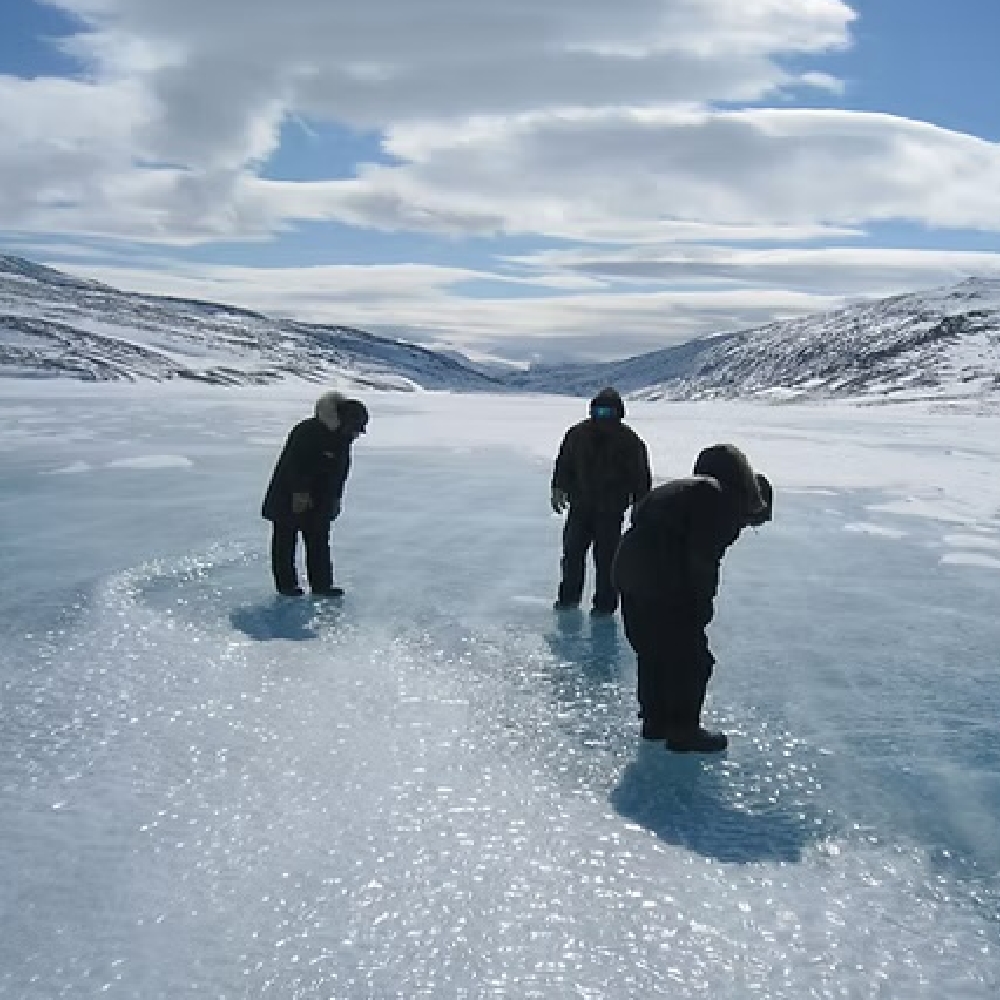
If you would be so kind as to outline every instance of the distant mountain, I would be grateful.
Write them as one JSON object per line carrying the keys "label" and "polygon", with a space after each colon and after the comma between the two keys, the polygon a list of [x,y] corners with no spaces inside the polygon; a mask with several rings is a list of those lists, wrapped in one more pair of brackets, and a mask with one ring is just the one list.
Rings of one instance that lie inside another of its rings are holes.
{"label": "distant mountain", "polygon": [[776,399],[829,397],[870,398],[966,398],[985,395],[1000,400],[1000,279],[973,278],[952,287],[849,306],[840,310],[694,341],[603,366],[598,373],[590,366],[565,365],[536,368],[506,379],[527,390],[548,391],[557,386],[582,395],[608,383],[643,399],[681,399],[759,397]]}
{"label": "distant mountain", "polygon": [[0,256],[0,375],[23,377],[68,377],[86,380],[186,379],[217,384],[265,384],[291,378],[327,383],[332,379],[362,387],[402,390],[421,388],[472,390],[503,389],[489,375],[457,360],[426,349],[349,327],[303,323],[268,317],[250,310],[207,302],[124,292],[96,282],[79,279],[17,257]]}
{"label": "distant mountain", "polygon": [[86,379],[188,379],[221,384],[269,383],[291,377],[324,383],[334,378],[359,386],[404,390],[422,388],[467,391],[516,391],[587,395],[608,384],[634,396],[649,399],[760,398],[773,400],[832,397],[895,400],[914,398],[985,398],[1000,402],[1000,279],[973,278],[954,286],[850,306],[833,312],[710,337],[615,362],[534,366],[526,370],[476,364],[454,352],[438,352],[348,327],[299,323],[220,304],[123,292],[14,257],[0,256],[0,375],[27,377],[58,376]]}

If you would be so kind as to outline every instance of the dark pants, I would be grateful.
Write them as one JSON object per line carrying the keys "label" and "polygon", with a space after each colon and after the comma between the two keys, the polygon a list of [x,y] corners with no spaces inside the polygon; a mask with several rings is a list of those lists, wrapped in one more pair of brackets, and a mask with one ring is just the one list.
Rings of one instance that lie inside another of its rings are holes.
{"label": "dark pants", "polygon": [[563,533],[562,577],[558,593],[559,602],[565,604],[578,604],[581,600],[584,584],[586,555],[592,546],[596,573],[596,587],[593,602],[594,609],[611,613],[618,607],[618,594],[611,582],[611,564],[620,540],[624,511],[599,511],[574,505],[570,507]]}
{"label": "dark pants", "polygon": [[295,588],[298,584],[295,560],[298,535],[302,536],[305,548],[307,577],[311,591],[328,590],[332,585],[332,567],[330,547],[330,519],[304,516],[299,518],[277,520],[273,522],[271,553],[272,571],[276,588],[280,591]]}
{"label": "dark pants", "polygon": [[639,713],[645,727],[654,731],[689,730],[698,727],[709,679],[713,673],[714,657],[709,649],[705,630],[688,608],[674,607],[661,601],[644,600],[625,593],[622,597],[622,615],[626,635],[637,656]]}

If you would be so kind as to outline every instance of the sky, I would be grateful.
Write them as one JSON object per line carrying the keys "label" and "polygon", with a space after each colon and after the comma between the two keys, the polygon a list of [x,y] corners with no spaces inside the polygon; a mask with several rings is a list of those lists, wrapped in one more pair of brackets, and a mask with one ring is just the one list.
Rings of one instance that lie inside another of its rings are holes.
{"label": "sky", "polygon": [[834,307],[844,302],[1000,272],[1000,115],[992,98],[998,81],[991,43],[1000,30],[1000,10],[985,1],[945,5],[927,0],[578,0],[547,2],[436,0],[213,0],[5,0],[0,35],[0,248],[133,289],[217,299],[302,318],[350,324],[478,357],[519,361],[621,357],[712,333]]}
{"label": "sky", "polygon": [[1000,418],[972,406],[629,402],[629,423],[645,438],[657,479],[685,474],[701,446],[731,439],[776,486],[775,520],[740,537],[725,555],[709,639],[716,658],[704,720],[730,737],[724,755],[679,755],[638,737],[635,658],[619,619],[553,613],[563,522],[549,508],[549,477],[560,438],[586,405],[575,398],[363,391],[373,419],[357,444],[331,546],[343,601],[275,596],[259,500],[288,429],[309,411],[321,387],[294,382],[255,387],[9,379],[0,395],[0,998],[321,998],[456,997],[613,1000],[841,997],[994,1000],[1000,980],[1000,743],[996,676],[1000,631]]}

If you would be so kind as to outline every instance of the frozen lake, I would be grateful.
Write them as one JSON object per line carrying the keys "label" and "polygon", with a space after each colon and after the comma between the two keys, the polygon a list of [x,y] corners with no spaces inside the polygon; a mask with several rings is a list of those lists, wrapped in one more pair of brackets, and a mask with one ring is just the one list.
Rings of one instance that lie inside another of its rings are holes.
{"label": "frozen lake", "polygon": [[635,404],[629,421],[649,442],[656,476],[686,474],[698,446],[733,439],[776,484],[775,523],[743,536],[727,557],[711,638],[719,663],[709,692],[708,721],[730,733],[730,751],[719,757],[675,756],[638,740],[634,659],[619,623],[553,613],[561,522],[548,511],[550,464],[563,429],[584,414],[582,401],[369,395],[372,429],[360,442],[333,544],[342,602],[272,597],[259,499],[285,431],[308,411],[316,389],[247,390],[13,385],[0,402],[0,697],[0,996],[29,1000],[58,997],[502,998],[747,997],[995,998],[1000,987],[1000,617],[1000,522],[997,419],[923,410]]}

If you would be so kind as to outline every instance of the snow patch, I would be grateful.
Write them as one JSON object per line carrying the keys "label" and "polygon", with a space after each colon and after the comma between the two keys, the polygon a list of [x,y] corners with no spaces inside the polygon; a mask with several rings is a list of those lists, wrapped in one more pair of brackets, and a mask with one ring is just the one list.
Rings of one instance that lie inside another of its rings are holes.
{"label": "snow patch", "polygon": [[54,475],[67,475],[84,473],[90,471],[93,467],[86,462],[79,460],[67,466],[52,470],[47,474]]}
{"label": "snow patch", "polygon": [[896,529],[870,522],[856,522],[844,524],[844,531],[859,533],[864,533],[888,538],[899,539],[906,537],[906,532]]}
{"label": "snow patch", "polygon": [[945,544],[957,548],[983,548],[983,549],[1000,551],[1000,539],[975,535],[951,534],[945,536],[943,540]]}
{"label": "snow patch", "polygon": [[146,470],[172,468],[185,468],[192,467],[193,463],[187,458],[181,455],[161,454],[163,455],[153,455],[139,456],[132,458],[115,460],[107,463],[107,468],[118,468]]}
{"label": "snow patch", "polygon": [[1000,570],[1000,559],[983,553],[973,552],[957,552],[944,555],[941,560],[941,564],[954,565],[973,566],[983,568]]}

